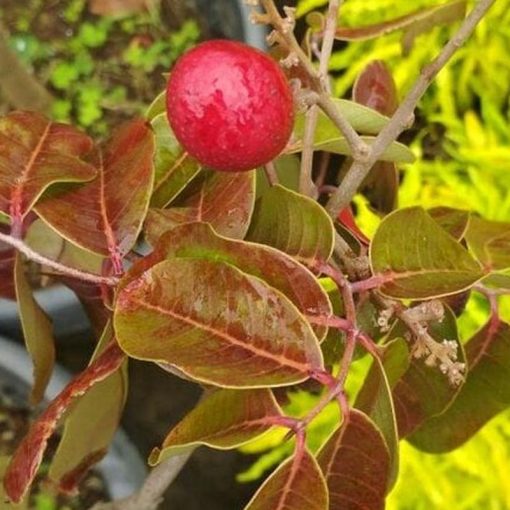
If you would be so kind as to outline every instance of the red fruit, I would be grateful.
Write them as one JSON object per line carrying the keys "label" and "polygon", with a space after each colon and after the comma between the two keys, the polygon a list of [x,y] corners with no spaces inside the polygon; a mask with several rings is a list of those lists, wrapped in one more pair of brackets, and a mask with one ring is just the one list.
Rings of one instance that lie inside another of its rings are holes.
{"label": "red fruit", "polygon": [[170,76],[167,87],[167,115],[175,136],[188,153],[204,165],[217,170],[228,171],[243,171],[252,169],[269,162],[281,153],[290,138],[294,118],[292,94],[286,78],[276,62],[262,52],[241,43],[222,40],[214,40],[199,44],[179,59]]}

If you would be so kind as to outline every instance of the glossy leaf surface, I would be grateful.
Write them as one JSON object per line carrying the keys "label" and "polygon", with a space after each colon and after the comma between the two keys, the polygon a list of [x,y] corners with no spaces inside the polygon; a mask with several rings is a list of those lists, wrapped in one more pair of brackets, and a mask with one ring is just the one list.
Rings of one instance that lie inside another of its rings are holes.
{"label": "glossy leaf surface", "polygon": [[471,437],[486,423],[493,417],[510,406],[510,324],[494,320],[483,327],[465,346],[469,370],[466,381],[457,397],[449,408],[442,414],[425,422],[409,439],[413,445],[428,452],[438,453],[452,450],[460,446]]}
{"label": "glossy leaf surface", "polygon": [[176,259],[159,263],[122,289],[117,300],[114,319],[115,329],[121,347],[132,357],[174,365],[187,376],[199,381],[232,388],[279,386],[295,383],[307,379],[311,371],[322,367],[322,358],[318,342],[310,326],[288,298],[259,279],[246,274],[227,264],[205,260]]}
{"label": "glossy leaf surface", "polygon": [[155,179],[153,193],[151,199],[151,206],[157,208],[162,208],[167,206],[185,187],[197,174],[201,170],[201,165],[195,160],[189,156],[179,144],[170,128],[165,112],[156,116],[151,122],[154,131],[156,143],[155,166]]}
{"label": "glossy leaf surface", "polygon": [[484,276],[479,265],[465,249],[440,227],[422,208],[413,207],[396,211],[385,218],[376,232],[370,249],[371,263],[375,274],[384,275],[386,281],[381,288],[382,292],[394,298],[430,298],[455,293],[466,289]]}
{"label": "glossy leaf surface", "polygon": [[[189,223],[175,228],[163,235],[159,240],[153,252],[131,268],[123,283],[141,275],[145,271],[157,263],[172,257],[202,259],[221,261],[233,265],[245,273],[258,277],[287,296],[301,312],[305,316],[313,316],[326,317],[331,315],[331,306],[328,296],[312,273],[286,254],[265,245],[232,240],[220,236],[214,232],[210,225],[203,223]],[[312,327],[320,340],[325,336],[327,328],[319,324]]]}
{"label": "glossy leaf surface", "polygon": [[173,428],[165,439],[161,447],[154,449],[148,462],[152,465],[157,464],[169,456],[180,453],[192,446],[201,444],[220,449],[227,449],[236,448],[264,433],[272,427],[272,423],[268,418],[282,415],[273,395],[269,389],[240,390],[220,389],[201,400],[191,412]]}
{"label": "glossy leaf surface", "polygon": [[277,185],[269,189],[256,203],[251,226],[247,236],[248,240],[274,247],[292,256],[306,264],[311,265],[328,260],[332,253],[334,244],[334,227],[331,220],[323,208],[316,202],[307,197]]}
{"label": "glossy leaf surface", "polygon": [[279,466],[276,470],[263,484],[246,507],[245,510],[328,510],[328,490],[323,476],[317,462],[308,450],[299,452]]}
{"label": "glossy leaf surface", "polygon": [[84,182],[93,179],[96,174],[95,168],[81,159],[93,149],[93,143],[89,137],[71,126],[52,122],[39,113],[15,112],[0,118],[0,212],[11,216],[11,220],[19,225],[46,188],[57,182]]}
{"label": "glossy leaf surface", "polygon": [[382,434],[372,421],[361,411],[352,409],[342,425],[331,436],[319,452],[318,461],[327,482],[330,498],[329,510],[383,510],[385,498],[390,478],[390,455]]}
{"label": "glossy leaf surface", "polygon": [[135,120],[121,127],[101,152],[96,153],[94,162],[98,170],[98,177],[93,181],[83,186],[72,189],[65,188],[46,197],[37,205],[37,213],[65,238],[86,249],[104,256],[109,256],[117,272],[121,271],[122,259],[135,243],[142,225],[149,203],[153,182],[154,135],[143,120]]}
{"label": "glossy leaf surface", "polygon": [[248,229],[253,210],[255,198],[255,171],[231,173],[206,171],[192,183],[186,197],[179,203],[168,209],[150,209],[148,215],[144,230],[148,241],[154,245],[162,234],[179,224],[199,221],[210,223],[219,234],[233,238],[244,238]]}
{"label": "glossy leaf surface", "polygon": [[32,295],[32,290],[25,276],[22,257],[18,253],[15,264],[15,284],[19,315],[22,327],[25,344],[33,364],[33,373],[34,381],[30,397],[31,403],[36,404],[43,399],[45,390],[52,374],[55,361],[55,347],[53,335],[53,329],[51,320],[41,308]]}

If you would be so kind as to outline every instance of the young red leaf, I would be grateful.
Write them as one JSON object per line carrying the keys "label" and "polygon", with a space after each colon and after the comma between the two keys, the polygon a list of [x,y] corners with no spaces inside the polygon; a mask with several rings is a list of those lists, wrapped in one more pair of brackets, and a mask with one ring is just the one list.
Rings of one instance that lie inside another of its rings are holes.
{"label": "young red leaf", "polygon": [[19,503],[24,497],[34,479],[41,462],[49,437],[53,434],[59,420],[75,399],[85,393],[95,384],[103,380],[118,369],[126,357],[119,348],[116,343],[112,343],[88,368],[73,379],[64,389],[49,405],[33,424],[12,458],[3,481],[5,492],[11,502]]}
{"label": "young red leaf", "polygon": [[[353,100],[388,116],[392,116],[398,106],[398,97],[396,85],[390,71],[383,61],[376,60],[368,64],[358,77],[353,88]],[[399,173],[394,162],[379,161],[373,167],[368,175],[364,180],[360,190],[369,200],[372,206],[378,211],[387,214],[396,208],[398,200]]]}
{"label": "young red leaf", "polygon": [[33,404],[37,404],[43,399],[45,390],[52,374],[55,360],[55,349],[52,324],[51,320],[41,308],[32,295],[32,290],[25,276],[22,257],[18,253],[15,264],[15,284],[18,307],[26,348],[32,358],[34,379],[30,399]]}
{"label": "young red leaf", "polygon": [[376,60],[367,65],[357,78],[353,87],[353,100],[377,111],[384,115],[389,116],[393,115],[398,106],[398,99],[396,86],[392,76],[384,61]]}
{"label": "young red leaf", "polygon": [[427,452],[438,453],[450,451],[460,446],[477,432],[490,419],[510,406],[510,325],[493,319],[471,338],[465,346],[469,369],[466,380],[458,395],[451,405],[441,414],[426,421],[409,439],[413,445]]}
{"label": "young red leaf", "polygon": [[114,327],[121,346],[131,357],[174,365],[186,375],[198,381],[230,388],[244,388],[288,385],[306,380],[312,371],[321,370],[323,365],[319,344],[308,322],[284,295],[258,278],[248,275],[229,265],[213,261],[175,258],[158,264],[120,290],[114,314]]}
{"label": "young red leaf", "polygon": [[149,203],[153,182],[154,137],[150,128],[143,120],[135,120],[120,128],[102,151],[95,154],[94,162],[100,173],[95,180],[79,188],[69,189],[48,196],[41,200],[36,209],[40,216],[64,237],[84,248],[100,255],[109,256],[117,273],[122,271],[122,259],[135,243],[142,225]]}
{"label": "young red leaf", "polygon": [[326,479],[330,496],[330,510],[383,510],[390,477],[390,455],[385,441],[380,431],[368,417],[360,411],[352,409],[342,424],[328,440],[319,452],[318,461]]}
{"label": "young red leaf", "polygon": [[0,212],[9,215],[13,224],[19,229],[24,218],[44,191],[50,185],[57,182],[84,182],[93,179],[96,174],[95,168],[80,159],[92,150],[93,144],[90,138],[71,126],[52,122],[40,114],[27,112],[14,112],[0,119]]}
{"label": "young red leaf", "polygon": [[463,247],[439,226],[422,208],[413,207],[395,211],[384,219],[375,234],[370,249],[371,262],[374,274],[383,276],[386,280],[380,291],[393,298],[425,299],[453,294],[468,288],[484,276],[480,266]]}
{"label": "young red leaf", "polygon": [[205,445],[219,449],[229,449],[236,448],[269,430],[275,424],[269,418],[281,416],[281,411],[270,389],[236,390],[220,389],[201,400],[193,410],[171,430],[160,448],[155,448],[149,457],[149,463],[154,466],[171,455],[178,454],[192,446]]}
{"label": "young red leaf", "polygon": [[[232,240],[217,235],[209,224],[203,223],[189,223],[174,228],[160,238],[153,252],[135,264],[129,271],[121,284],[122,285],[140,276],[148,269],[157,263],[174,257],[216,260],[223,261],[236,267],[245,273],[258,277],[287,296],[305,316],[329,317],[333,311],[327,294],[312,273],[296,261],[282,252],[264,245]],[[320,341],[324,338],[328,328],[320,325],[312,325]]]}
{"label": "young red leaf", "polygon": [[279,185],[275,185],[268,189],[256,204],[252,222],[246,239],[256,242],[272,246],[294,257],[304,263],[312,266],[319,262],[325,262],[330,258],[334,245],[334,227],[331,220],[323,208],[313,200]]}
{"label": "young red leaf", "polygon": [[297,451],[295,455],[281,464],[259,489],[244,510],[328,510],[328,494],[328,490],[323,475],[315,458],[306,448],[301,451]]}
{"label": "young red leaf", "polygon": [[352,210],[350,206],[349,206],[340,211],[338,216],[338,220],[351,234],[355,236],[357,240],[366,245],[369,245],[370,241],[358,227]]}
{"label": "young red leaf", "polygon": [[[428,366],[424,359],[417,359],[411,355],[410,363],[407,370],[393,385],[393,395],[400,438],[406,437],[419,427],[424,421],[445,411],[461,390],[461,385],[454,385],[438,366]],[[455,342],[457,346],[458,363],[465,363],[464,350],[460,342],[454,313],[445,306],[445,315],[441,321],[428,322],[428,333],[440,344],[445,340]],[[388,334],[388,338],[403,338],[408,329],[399,321]],[[387,351],[387,355],[384,360],[385,364],[391,363],[395,356],[392,349]]]}
{"label": "young red leaf", "polygon": [[[83,476],[93,464],[97,463],[106,453],[116,431],[117,431],[127,395],[127,360],[112,373],[89,389],[85,394],[76,401],[66,414],[64,433],[52,461],[48,475],[63,492],[74,493]],[[91,364],[97,360],[113,340],[113,330],[111,325],[107,325],[92,357]]]}
{"label": "young red leaf", "polygon": [[233,238],[244,238],[248,229],[253,211],[255,196],[255,172],[227,173],[210,171],[199,176],[191,186],[186,197],[177,205],[168,209],[151,209],[146,220],[144,231],[149,242],[154,245],[162,234],[179,224],[200,221],[210,223],[218,233]]}

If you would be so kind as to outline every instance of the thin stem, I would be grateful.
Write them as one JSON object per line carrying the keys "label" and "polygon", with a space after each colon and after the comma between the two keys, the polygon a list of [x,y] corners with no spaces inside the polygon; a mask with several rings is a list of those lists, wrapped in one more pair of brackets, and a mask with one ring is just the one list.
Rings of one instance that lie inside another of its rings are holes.
{"label": "thin stem", "polygon": [[0,241],[14,248],[31,260],[52,269],[57,272],[80,280],[102,285],[114,286],[118,284],[119,279],[114,277],[104,277],[69,267],[48,258],[34,251],[22,240],[0,232]]}
{"label": "thin stem", "polygon": [[[312,179],[314,149],[313,144],[318,118],[318,110],[316,106],[312,104],[306,114],[303,141],[303,147],[301,165],[300,182],[299,186],[302,193],[306,195],[316,197],[316,190],[315,185]],[[335,33],[338,19],[338,14],[342,0],[330,0],[328,9],[319,65],[319,75],[321,83],[320,91],[322,95],[329,97],[328,68],[335,37]]]}
{"label": "thin stem", "polygon": [[267,179],[271,187],[272,186],[279,184],[279,180],[274,163],[272,161],[264,165],[264,171]]}
{"label": "thin stem", "polygon": [[361,184],[374,164],[384,152],[389,145],[408,127],[413,119],[413,113],[418,102],[439,72],[448,62],[455,53],[472,33],[477,25],[496,0],[480,0],[466,18],[456,34],[444,47],[436,58],[427,66],[423,69],[414,85],[389,122],[381,131],[372,145],[368,156],[362,160],[355,159],[337,191],[331,196],[326,208],[331,217],[335,218],[341,210],[349,204]]}

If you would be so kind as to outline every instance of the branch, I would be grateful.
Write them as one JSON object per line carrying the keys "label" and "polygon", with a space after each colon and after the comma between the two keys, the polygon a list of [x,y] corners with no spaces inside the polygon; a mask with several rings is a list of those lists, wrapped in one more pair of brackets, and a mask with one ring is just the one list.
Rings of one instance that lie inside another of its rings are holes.
{"label": "branch", "polygon": [[0,241],[14,248],[31,260],[52,269],[58,273],[66,275],[80,280],[102,285],[114,286],[118,284],[118,278],[112,277],[104,277],[69,267],[46,257],[34,251],[21,239],[0,232]]}
{"label": "branch", "polygon": [[[312,105],[307,112],[305,120],[301,166],[299,189],[304,195],[313,196],[317,193],[312,178],[314,149],[313,144],[318,118],[318,110],[316,106]],[[321,82],[320,96],[329,96],[328,68],[335,37],[335,32],[337,27],[338,13],[342,0],[330,0],[326,22],[319,66],[319,74]],[[355,130],[347,123],[351,131]]]}
{"label": "branch", "polygon": [[100,503],[93,506],[90,510],[157,510],[163,498],[165,491],[175,479],[188,461],[195,448],[191,448],[184,453],[172,456],[154,468],[149,474],[140,490],[128,497],[123,499],[107,503]]}
{"label": "branch", "polygon": [[472,33],[477,25],[496,0],[480,0],[466,18],[456,34],[445,46],[435,60],[423,69],[419,77],[391,119],[378,135],[370,149],[369,156],[359,161],[355,159],[338,189],[331,197],[326,208],[331,217],[335,218],[341,210],[349,204],[361,184],[374,164],[384,152],[389,145],[408,127],[413,118],[413,113],[418,102],[439,72],[448,62],[455,53]]}

